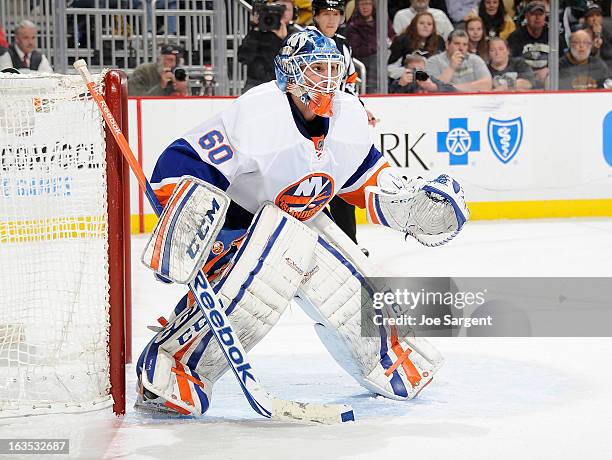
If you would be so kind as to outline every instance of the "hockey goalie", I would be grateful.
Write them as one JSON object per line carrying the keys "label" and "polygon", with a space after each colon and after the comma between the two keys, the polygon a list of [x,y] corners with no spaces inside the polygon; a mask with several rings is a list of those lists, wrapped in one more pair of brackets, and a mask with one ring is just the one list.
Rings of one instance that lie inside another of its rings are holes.
{"label": "hockey goalie", "polygon": [[[275,60],[276,80],[257,86],[238,98],[228,109],[192,129],[163,151],[151,177],[152,188],[165,209],[145,250],[142,260],[165,282],[180,281],[201,270],[208,278],[239,338],[247,351],[260,342],[277,322],[293,299],[314,321],[314,330],[329,352],[345,371],[369,392],[403,401],[415,397],[432,379],[444,359],[425,338],[398,336],[394,328],[382,327],[376,337],[361,336],[362,289],[375,271],[369,260],[327,215],[325,207],[335,195],[367,211],[368,222],[393,228],[431,247],[448,242],[460,231],[469,217],[460,185],[445,174],[430,182],[417,177],[408,181],[390,167],[373,144],[365,110],[357,98],[338,90],[346,63],[332,41],[316,30],[308,29],[288,37]],[[187,293],[166,318],[159,318],[160,326],[138,359],[138,405],[183,414],[202,415],[210,407],[213,385],[228,368],[228,363],[192,295]]]}

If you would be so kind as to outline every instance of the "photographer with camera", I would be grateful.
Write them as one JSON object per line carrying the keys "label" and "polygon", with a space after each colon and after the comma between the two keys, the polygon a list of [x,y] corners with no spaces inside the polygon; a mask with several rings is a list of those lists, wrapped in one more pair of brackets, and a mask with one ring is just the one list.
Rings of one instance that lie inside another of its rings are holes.
{"label": "photographer with camera", "polygon": [[247,33],[238,50],[238,61],[247,66],[247,79],[243,91],[244,92],[258,85],[275,79],[274,59],[281,48],[285,38],[302,29],[293,23],[297,16],[297,10],[292,0],[278,0],[271,2],[264,0],[258,0],[253,3],[251,19],[251,30]]}
{"label": "photographer with camera", "polygon": [[128,80],[128,91],[130,96],[187,96],[189,89],[188,75],[184,69],[180,67],[182,50],[180,47],[168,44],[161,47],[160,54],[156,63],[150,63],[142,64],[136,68]]}
{"label": "photographer with camera", "polygon": [[427,60],[426,66],[426,70],[428,74],[437,78],[441,81],[453,85],[458,91],[467,92],[489,91],[492,87],[492,80],[491,75],[484,61],[477,55],[468,53],[468,45],[469,39],[467,33],[461,29],[456,29],[449,34],[446,44],[446,52],[435,55]]}
{"label": "photographer with camera", "polygon": [[392,82],[389,89],[390,93],[400,94],[421,93],[444,92],[456,92],[457,90],[451,85],[443,82],[425,72],[426,59],[422,56],[418,54],[411,54],[406,57],[404,61],[405,70],[401,77]]}

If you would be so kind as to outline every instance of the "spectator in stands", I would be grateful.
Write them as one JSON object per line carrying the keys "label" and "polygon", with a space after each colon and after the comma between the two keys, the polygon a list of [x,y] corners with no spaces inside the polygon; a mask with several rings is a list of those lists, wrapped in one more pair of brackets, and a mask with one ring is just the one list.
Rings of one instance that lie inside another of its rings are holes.
{"label": "spectator in stands", "polygon": [[[182,48],[172,45],[162,45],[157,62],[142,64],[136,68],[128,80],[128,91],[130,96],[187,96],[189,87],[187,75],[180,70]],[[175,72],[178,67],[179,72]]]}
{"label": "spectator in stands", "polygon": [[393,20],[393,28],[398,35],[404,32],[413,19],[418,13],[427,11],[433,16],[436,23],[436,27],[439,34],[440,34],[445,40],[453,29],[453,25],[444,12],[438,9],[432,8],[429,7],[429,0],[411,0],[411,4],[410,8],[403,9],[397,12]]}
{"label": "spectator in stands", "polygon": [[468,18],[477,14],[478,4],[479,0],[446,0],[447,11],[449,19],[451,20],[455,28],[465,28],[464,25]]}
{"label": "spectator in stands", "polygon": [[481,0],[479,6],[478,13],[484,22],[485,30],[485,34],[489,37],[494,37],[498,36],[506,40],[512,32],[516,29],[516,25],[509,15],[506,12],[505,6],[502,0]]}
{"label": "spectator in stands", "polygon": [[489,42],[489,54],[490,61],[488,65],[489,70],[493,78],[493,90],[498,91],[513,91],[528,90],[534,87],[535,83],[535,76],[530,66],[520,57],[510,57],[510,51],[507,41],[499,37],[493,37]]}
{"label": "spectator in stands", "polygon": [[403,33],[395,37],[390,48],[390,55],[388,61],[388,70],[389,78],[393,80],[400,78],[405,73],[405,68],[403,64],[406,57],[411,54],[419,54],[426,59],[445,50],[444,39],[438,34],[435,21],[433,15],[428,12],[421,12],[416,15]]}
{"label": "spectator in stands", "polygon": [[[356,7],[348,23],[346,33],[346,38],[352,49],[354,57],[359,60],[365,65],[367,74],[366,85],[366,93],[372,93],[376,92],[377,84],[377,52],[378,44],[376,26],[376,10],[374,0],[356,0]],[[391,22],[389,20],[388,27],[388,39],[393,39],[395,35],[393,31]]]}
{"label": "spectator in stands", "polygon": [[[514,10],[514,20],[517,25],[519,25],[525,20],[526,6],[533,0],[514,0],[513,8],[509,8],[507,0],[504,1],[507,10],[510,11],[511,9]],[[550,4],[549,0],[538,0],[544,3],[545,11],[547,15],[550,13]]]}
{"label": "spectator in stands", "polygon": [[[390,20],[394,21],[393,20],[397,12],[403,9],[409,8],[412,0],[388,0],[388,11]],[[428,7],[441,10],[448,18],[448,13],[446,5],[446,0],[430,0]]]}
{"label": "spectator in stands", "polygon": [[591,4],[584,15],[584,28],[592,35],[593,43],[591,54],[594,56],[599,56],[606,62],[608,66],[612,63],[612,31],[605,26],[603,22],[602,10],[600,6],[596,4]]}
{"label": "spectator in stands", "polygon": [[568,53],[560,59],[559,66],[559,89],[574,90],[585,90],[599,88],[603,87],[604,81],[610,77],[609,70],[601,58],[595,56],[591,56],[591,51],[593,44],[591,36],[586,30],[579,30],[572,33],[570,37],[570,49]]}
{"label": "spectator in stands", "polygon": [[275,79],[274,59],[278,53],[286,37],[301,29],[300,27],[293,24],[294,10],[295,7],[292,0],[279,0],[274,3],[285,5],[285,10],[280,22],[280,26],[277,30],[267,31],[261,31],[259,28],[259,14],[258,10],[254,10],[251,19],[252,29],[248,32],[238,50],[238,60],[247,66],[247,79],[244,87],[243,92],[248,90],[260,84]]}
{"label": "spectator in stands", "polygon": [[548,55],[550,50],[548,42],[548,28],[546,24],[545,7],[544,3],[540,1],[531,1],[524,7],[526,24],[520,27],[508,37],[508,41],[510,48],[512,57],[522,57],[533,70],[536,77],[536,88],[543,88],[547,79],[549,73],[548,64]]}
{"label": "spectator in stands", "polygon": [[15,29],[14,43],[10,44],[7,52],[0,56],[0,70],[11,67],[21,71],[42,72],[52,73],[53,70],[45,55],[40,51],[36,49],[37,39],[37,32],[36,25],[32,22],[28,20],[24,20],[19,23]]}
{"label": "spectator in stands", "polygon": [[425,71],[426,60],[423,56],[416,54],[406,56],[405,61],[404,73],[397,79],[392,82],[389,87],[390,93],[417,93],[440,92],[454,92],[458,91],[452,85],[442,82],[434,77],[428,75]]}
{"label": "spectator in stands", "polygon": [[492,82],[491,75],[484,61],[477,55],[468,53],[468,35],[463,29],[455,29],[449,36],[446,43],[446,52],[434,56],[428,59],[426,65],[426,72],[430,75],[445,83],[452,84],[458,91],[468,92],[487,91],[492,89]]}
{"label": "spectator in stands", "polygon": [[[388,7],[389,19],[393,20],[397,12],[403,9],[409,8],[411,0],[389,0],[388,3]],[[429,4],[431,8],[440,9],[448,18],[448,13],[446,5],[446,0],[430,0]]]}
{"label": "spectator in stands", "polygon": [[469,40],[468,47],[468,51],[481,57],[486,63],[488,60],[488,49],[487,38],[485,34],[484,22],[479,16],[471,16],[465,23],[465,29],[468,35]]}

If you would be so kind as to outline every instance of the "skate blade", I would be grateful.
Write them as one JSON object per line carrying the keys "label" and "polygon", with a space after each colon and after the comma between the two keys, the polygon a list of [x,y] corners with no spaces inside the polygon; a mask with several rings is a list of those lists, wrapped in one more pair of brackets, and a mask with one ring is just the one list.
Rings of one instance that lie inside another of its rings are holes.
{"label": "skate blade", "polygon": [[144,401],[138,397],[134,405],[134,409],[139,412],[144,414],[155,415],[160,415],[169,418],[192,418],[193,416],[184,415],[164,405],[162,402]]}

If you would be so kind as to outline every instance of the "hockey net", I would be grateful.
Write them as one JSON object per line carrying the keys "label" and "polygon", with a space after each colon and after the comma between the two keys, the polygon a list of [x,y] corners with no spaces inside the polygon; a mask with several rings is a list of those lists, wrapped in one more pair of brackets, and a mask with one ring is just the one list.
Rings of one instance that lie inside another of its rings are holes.
{"label": "hockey net", "polygon": [[[0,417],[93,410],[113,406],[116,414],[124,411],[124,310],[127,281],[125,274],[128,238],[123,239],[126,196],[122,161],[107,142],[102,117],[79,76],[53,75],[0,75],[0,249]],[[126,105],[121,100],[121,73],[110,72],[95,77],[119,120]]]}

